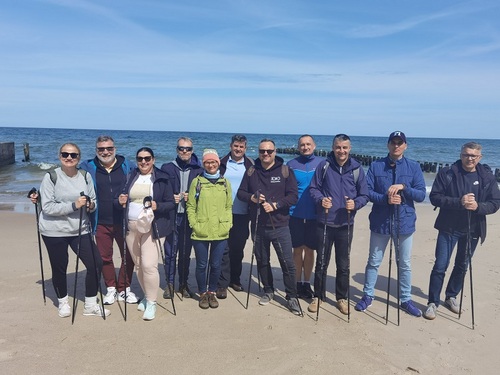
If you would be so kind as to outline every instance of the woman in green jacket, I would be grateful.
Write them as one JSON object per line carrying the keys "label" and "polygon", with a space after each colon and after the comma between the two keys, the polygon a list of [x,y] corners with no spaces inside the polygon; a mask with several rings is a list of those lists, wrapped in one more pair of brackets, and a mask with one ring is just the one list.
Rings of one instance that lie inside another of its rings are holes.
{"label": "woman in green jacket", "polygon": [[[217,284],[220,274],[223,254],[226,247],[230,229],[232,225],[232,200],[231,187],[229,181],[222,177],[219,170],[220,160],[216,150],[212,149],[204,149],[203,160],[204,173],[194,179],[190,185],[189,196],[186,207],[189,223],[192,230],[191,238],[195,252],[196,262],[196,277],[200,298],[199,305],[201,309],[217,308],[219,304],[216,297]],[[208,286],[207,283],[207,268],[209,264]]]}

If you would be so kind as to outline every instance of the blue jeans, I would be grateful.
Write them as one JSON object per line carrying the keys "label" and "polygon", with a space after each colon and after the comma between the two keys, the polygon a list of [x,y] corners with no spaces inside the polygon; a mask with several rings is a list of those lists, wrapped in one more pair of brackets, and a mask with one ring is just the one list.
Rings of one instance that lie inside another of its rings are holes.
{"label": "blue jeans", "polygon": [[188,224],[186,214],[176,214],[176,222],[173,235],[168,236],[164,244],[165,254],[165,262],[164,267],[166,276],[169,283],[174,284],[174,282],[176,271],[176,262],[177,254],[179,253],[178,261],[179,285],[181,287],[187,285],[190,263],[190,259],[192,244],[191,235],[192,231]]}
{"label": "blue jeans", "polygon": [[[377,233],[371,231],[370,238],[370,246],[369,255],[365,271],[365,281],[363,293],[374,299],[374,290],[378,275],[378,269],[383,259],[386,248],[391,236]],[[394,246],[396,263],[399,269],[399,278],[400,302],[403,303],[411,300],[411,254],[413,234],[399,235],[399,257]]]}
{"label": "blue jeans", "polygon": [[[468,266],[469,260],[467,256],[467,233],[455,231],[451,233],[447,233],[439,231],[436,244],[435,255],[435,261],[430,278],[428,303],[435,303],[436,306],[439,306],[440,300],[440,295],[444,281],[445,274],[450,262],[454,247],[457,245],[457,252],[454,265],[445,293],[446,298],[455,297],[459,294],[462,288],[464,279]],[[478,238],[471,238],[471,258],[478,243]]]}
{"label": "blue jeans", "polygon": [[287,299],[296,297],[297,293],[295,273],[295,265],[292,256],[292,245],[290,232],[288,226],[283,227],[278,227],[274,229],[267,227],[259,227],[256,232],[255,241],[255,255],[257,262],[257,266],[265,294],[274,292],[273,278],[270,260],[270,244],[272,243],[277,255],[283,274],[283,280]]}
{"label": "blue jeans", "polygon": [[[196,260],[196,269],[195,274],[199,293],[201,294],[207,292],[207,265],[210,264],[208,283],[208,291],[216,293],[217,287],[217,283],[220,276],[221,270],[222,257],[227,244],[227,240],[205,241],[194,240],[192,241],[195,252]],[[209,252],[209,246],[210,248],[210,255]]]}

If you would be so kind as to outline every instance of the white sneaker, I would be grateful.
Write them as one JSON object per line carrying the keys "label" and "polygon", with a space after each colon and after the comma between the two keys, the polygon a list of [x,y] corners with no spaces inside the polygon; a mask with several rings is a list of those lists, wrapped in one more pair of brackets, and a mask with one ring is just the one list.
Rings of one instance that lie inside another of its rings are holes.
{"label": "white sneaker", "polygon": [[[130,304],[134,304],[138,303],[138,299],[134,293],[130,291],[130,287],[129,286],[126,290],[126,302]],[[125,291],[123,291],[118,293],[118,301],[124,301],[125,299]]]}
{"label": "white sneaker", "polygon": [[103,299],[103,303],[106,305],[112,305],[117,299],[117,292],[115,287],[108,287],[107,290],[107,292],[104,298]]}
{"label": "white sneaker", "polygon": [[69,303],[68,296],[58,299],[59,303],[58,307],[58,311],[59,317],[61,317],[63,318],[71,316],[71,309]]}
{"label": "white sneaker", "polygon": [[[98,304],[94,304],[96,305],[84,306],[83,315],[86,316],[103,316],[102,308]],[[106,309],[104,309],[105,316],[109,316],[110,315],[110,311]]]}

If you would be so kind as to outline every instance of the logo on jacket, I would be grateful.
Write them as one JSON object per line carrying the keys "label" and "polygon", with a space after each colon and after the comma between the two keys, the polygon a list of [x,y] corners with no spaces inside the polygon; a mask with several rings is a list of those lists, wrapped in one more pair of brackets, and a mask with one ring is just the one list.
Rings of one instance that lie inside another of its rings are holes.
{"label": "logo on jacket", "polygon": [[279,176],[275,176],[277,177],[271,177],[271,181],[269,182],[274,183],[280,183],[281,179],[281,177]]}

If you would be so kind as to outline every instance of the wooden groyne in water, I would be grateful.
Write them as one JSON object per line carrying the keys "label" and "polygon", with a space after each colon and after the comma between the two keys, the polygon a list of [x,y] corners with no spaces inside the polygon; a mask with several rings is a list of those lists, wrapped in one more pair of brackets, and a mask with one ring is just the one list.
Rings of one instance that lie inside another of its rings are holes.
{"label": "wooden groyne in water", "polygon": [[[422,172],[431,173],[437,173],[442,167],[449,166],[449,163],[443,163],[424,161],[416,161],[420,164]],[[364,166],[369,166],[373,161],[381,159],[385,157],[369,156],[368,155],[354,154],[351,153],[350,155],[357,160]],[[277,153],[281,154],[300,155],[298,148],[276,148]],[[317,156],[326,157],[332,150],[315,150],[314,153]],[[497,181],[500,182],[500,169],[496,168],[494,172]]]}

